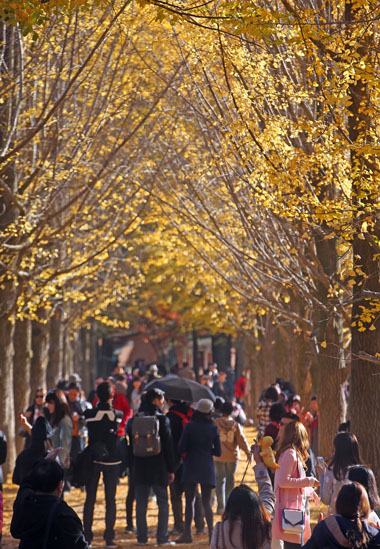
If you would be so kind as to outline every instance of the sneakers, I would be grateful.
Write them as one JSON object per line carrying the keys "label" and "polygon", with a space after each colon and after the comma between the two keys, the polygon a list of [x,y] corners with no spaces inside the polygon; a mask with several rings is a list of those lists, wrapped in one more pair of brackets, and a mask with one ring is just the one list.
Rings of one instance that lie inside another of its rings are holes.
{"label": "sneakers", "polygon": [[196,529],[196,534],[198,535],[205,534],[206,532],[205,528],[204,527],[202,528]]}
{"label": "sneakers", "polygon": [[176,544],[177,543],[173,541],[169,541],[168,539],[168,541],[160,543],[157,543],[157,546],[162,547],[168,546],[172,546]]}
{"label": "sneakers", "polygon": [[132,526],[126,526],[125,528],[125,532],[128,533],[136,533],[137,529]]}

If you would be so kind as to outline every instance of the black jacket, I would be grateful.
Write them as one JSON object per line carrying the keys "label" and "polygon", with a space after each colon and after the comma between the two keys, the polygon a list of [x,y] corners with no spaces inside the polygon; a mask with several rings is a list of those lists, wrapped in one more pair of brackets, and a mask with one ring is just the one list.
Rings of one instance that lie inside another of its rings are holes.
{"label": "black jacket", "polygon": [[[159,420],[159,433],[161,441],[161,451],[158,455],[146,457],[137,457],[133,456],[133,474],[136,483],[150,485],[156,484],[164,486],[168,486],[168,473],[174,473],[175,466],[175,462],[172,435],[169,420],[166,416],[162,414],[157,406],[144,404],[140,411],[147,415],[151,416],[156,415]],[[132,430],[132,426],[134,419],[127,423],[127,431],[131,447],[133,443]]]}
{"label": "black jacket", "polygon": [[190,408],[188,404],[181,402],[182,403],[175,404],[170,408],[167,414],[170,424],[171,429],[174,448],[175,466],[176,474],[180,467],[181,463],[181,455],[178,448],[183,429],[183,419],[175,412],[178,412],[187,416]]}
{"label": "black jacket", "polygon": [[34,492],[25,480],[19,490],[13,508],[13,514],[10,531],[13,537],[20,540],[19,549],[42,549],[50,511],[52,510],[53,514],[48,540],[47,549],[88,549],[88,545],[85,539],[81,521],[75,511],[59,498],[48,494],[41,495]]}
{"label": "black jacket", "polygon": [[[318,523],[314,529],[311,537],[303,547],[306,549],[317,549],[321,548],[326,549],[340,549],[346,545],[341,544],[337,538],[344,534],[342,539],[345,543],[347,542],[346,537],[347,532],[352,528],[352,521],[339,515],[335,515],[334,517],[330,517]],[[362,520],[363,529],[366,530],[369,536],[370,540],[366,548],[371,549],[380,548],[380,531],[372,527]],[[327,521],[330,521],[335,518],[338,524],[339,530],[339,536],[335,537],[327,525]]]}
{"label": "black jacket", "polygon": [[86,422],[86,426],[88,430],[88,442],[94,462],[106,464],[120,464],[120,458],[117,450],[118,436],[117,438],[118,427],[124,414],[119,410],[115,410],[107,403],[98,403],[96,407],[92,409],[85,410],[84,415]]}

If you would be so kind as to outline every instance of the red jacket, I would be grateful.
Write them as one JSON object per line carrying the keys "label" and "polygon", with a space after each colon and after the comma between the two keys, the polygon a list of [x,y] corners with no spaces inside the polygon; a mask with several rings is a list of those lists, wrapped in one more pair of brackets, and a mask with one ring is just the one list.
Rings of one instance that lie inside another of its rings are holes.
{"label": "red jacket", "polygon": [[244,376],[242,376],[236,381],[234,394],[237,399],[241,400],[245,393],[245,390],[246,380]]}
{"label": "red jacket", "polygon": [[119,410],[123,412],[123,417],[118,429],[118,436],[124,436],[125,432],[125,428],[127,421],[132,415],[131,409],[126,397],[121,393],[116,393],[113,399],[112,405],[114,409]]}

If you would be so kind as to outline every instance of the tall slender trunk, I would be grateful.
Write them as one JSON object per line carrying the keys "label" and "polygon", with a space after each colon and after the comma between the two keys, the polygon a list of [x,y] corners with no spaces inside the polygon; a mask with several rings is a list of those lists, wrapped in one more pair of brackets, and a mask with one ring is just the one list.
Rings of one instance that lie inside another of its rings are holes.
{"label": "tall slender trunk", "polygon": [[1,429],[5,432],[8,443],[8,448],[7,461],[3,467],[6,475],[11,470],[12,470],[16,456],[15,435],[14,398],[13,368],[14,346],[14,323],[4,316],[0,317],[0,340],[1,344],[0,361],[0,407]]}
{"label": "tall slender trunk", "polygon": [[[380,296],[379,253],[377,243],[380,237],[380,225],[378,217],[378,192],[379,166],[376,149],[372,154],[362,152],[363,143],[370,147],[372,143],[371,133],[373,124],[370,116],[373,100],[369,84],[371,80],[370,71],[375,71],[377,66],[376,52],[373,33],[369,31],[358,36],[356,23],[367,15],[361,4],[346,1],[346,17],[347,49],[352,49],[350,38],[354,35],[355,51],[351,52],[351,58],[356,58],[355,69],[356,80],[350,85],[349,92],[351,103],[349,107],[351,115],[348,120],[348,131],[352,145],[350,149],[353,209],[354,213],[353,224],[353,257],[356,270],[355,282],[353,290],[352,327],[350,403],[352,430],[359,440],[364,462],[371,465],[379,483],[380,477],[379,442],[374,434],[380,431],[380,365],[377,355],[380,351],[380,316],[377,310]],[[373,226],[370,222],[367,230],[363,229],[363,224],[373,212]],[[376,310],[371,318],[362,318],[365,311],[370,315],[371,308]]]}
{"label": "tall slender trunk", "polygon": [[[6,433],[8,444],[8,451],[7,460],[3,468],[5,474],[13,468],[16,455],[15,436],[13,365],[14,349],[14,334],[15,326],[12,317],[15,310],[17,295],[17,289],[14,278],[14,274],[18,268],[20,257],[18,253],[10,251],[7,255],[3,255],[0,270],[0,412],[1,429]],[[0,107],[0,155],[6,154],[13,143],[17,127],[19,100],[19,92],[21,84],[22,61],[21,34],[18,28],[9,26],[4,22],[0,22],[0,81],[3,92]],[[0,192],[0,230],[6,229],[20,214],[20,209],[16,199],[17,187],[17,174],[15,164],[11,162],[0,169],[0,175],[3,187]],[[14,243],[11,238],[8,243]]]}
{"label": "tall slender trunk", "polygon": [[47,313],[45,310],[41,310],[39,314],[41,321],[32,320],[32,350],[33,354],[31,364],[31,390],[33,395],[38,387],[46,388],[46,374],[48,361],[49,343],[49,323],[47,320]]}
{"label": "tall slender trunk", "polygon": [[[319,427],[318,431],[319,439],[319,453],[326,457],[331,454],[333,440],[339,424],[345,420],[346,414],[346,405],[343,387],[349,373],[345,365],[343,350],[343,325],[342,316],[338,311],[334,313],[329,310],[328,286],[317,281],[317,291],[319,302],[326,304],[324,309],[313,310],[314,335],[313,335],[315,355],[312,370],[313,383],[319,406]],[[324,272],[329,279],[334,276],[338,268],[338,257],[335,239],[326,239],[316,236],[315,243],[318,258]]]}
{"label": "tall slender trunk", "polygon": [[46,377],[47,388],[54,388],[61,377],[62,379],[63,359],[63,327],[61,317],[61,311],[59,308],[49,322],[50,325],[49,330],[49,341],[48,360]]}
{"label": "tall slender trunk", "polygon": [[[15,350],[13,362],[14,378],[14,405],[16,428],[16,433],[18,430],[18,414],[25,411],[30,403],[31,370],[32,348],[32,325],[31,320],[27,319],[22,321],[16,321],[14,336]],[[16,434],[16,444],[17,454],[21,451],[24,445],[24,439]]]}
{"label": "tall slender trunk", "polygon": [[193,368],[195,375],[197,381],[199,381],[199,369],[198,356],[199,352],[198,337],[198,332],[195,330],[192,331],[193,362]]}
{"label": "tall slender trunk", "polygon": [[218,364],[218,369],[222,371],[226,371],[230,367],[231,355],[231,336],[224,334],[220,333],[212,336],[212,360]]}

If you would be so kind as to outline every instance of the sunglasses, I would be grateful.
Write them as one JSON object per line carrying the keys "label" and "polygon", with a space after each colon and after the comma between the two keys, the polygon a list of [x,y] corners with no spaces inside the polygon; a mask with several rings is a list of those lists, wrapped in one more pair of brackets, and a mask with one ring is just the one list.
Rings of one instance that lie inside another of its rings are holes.
{"label": "sunglasses", "polygon": [[46,396],[43,394],[38,394],[34,397],[37,398],[43,398]]}

